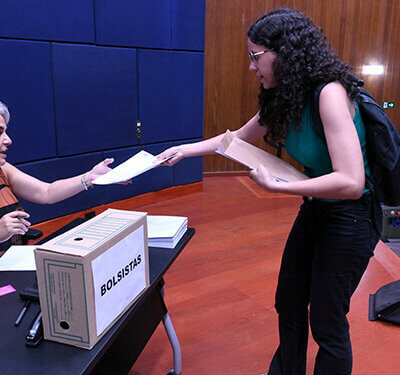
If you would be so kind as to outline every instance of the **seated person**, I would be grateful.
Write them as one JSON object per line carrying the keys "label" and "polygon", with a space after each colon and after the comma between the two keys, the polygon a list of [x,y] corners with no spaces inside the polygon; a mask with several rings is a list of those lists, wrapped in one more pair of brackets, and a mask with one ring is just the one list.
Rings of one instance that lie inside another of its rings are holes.
{"label": "seated person", "polygon": [[108,165],[114,161],[111,157],[96,165],[89,171],[81,175],[49,183],[41,181],[21,171],[6,161],[6,153],[12,142],[6,132],[8,123],[10,118],[10,114],[6,105],[0,102],[0,256],[10,247],[12,243],[18,243],[21,235],[25,234],[31,224],[27,219],[31,216],[26,212],[24,212],[17,199],[16,196],[35,203],[44,204],[51,204],[71,197],[82,191],[87,189],[92,186],[92,181],[110,170]]}

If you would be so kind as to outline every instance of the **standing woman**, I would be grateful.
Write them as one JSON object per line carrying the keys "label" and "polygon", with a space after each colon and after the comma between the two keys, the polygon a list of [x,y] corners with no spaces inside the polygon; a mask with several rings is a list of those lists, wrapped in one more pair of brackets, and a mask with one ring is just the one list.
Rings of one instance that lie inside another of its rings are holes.
{"label": "standing woman", "polygon": [[107,159],[93,167],[90,171],[82,175],[57,181],[50,183],[43,182],[21,171],[6,161],[6,153],[12,142],[6,131],[10,116],[8,109],[4,103],[0,102],[0,255],[11,246],[12,243],[18,243],[19,236],[25,234],[31,224],[28,220],[29,214],[23,211],[16,197],[41,204],[51,204],[68,198],[92,186],[92,181],[96,178],[108,172],[110,169],[107,165],[113,162],[112,158]]}
{"label": "standing woman", "polygon": [[[276,295],[276,308],[279,318],[279,330],[280,344],[272,359],[268,374],[306,374],[306,358],[309,324],[314,339],[319,347],[314,370],[314,375],[349,375],[352,370],[352,353],[347,315],[351,298],[368,264],[378,240],[378,235],[373,222],[370,192],[365,187],[365,174],[369,174],[365,145],[365,129],[357,104],[357,79],[352,75],[349,67],[332,52],[321,29],[302,13],[290,9],[282,8],[271,12],[256,21],[249,29],[247,45],[251,61],[249,68],[261,82],[258,113],[234,133],[238,137],[251,143],[264,135],[275,141],[283,141],[289,154],[304,166],[304,171],[311,178],[303,181],[284,183],[275,181],[266,167],[261,166],[251,171],[250,176],[267,191],[300,195],[305,197],[284,248]],[[164,164],[171,165],[186,157],[213,153],[218,147],[223,134],[201,142],[176,146],[165,151],[158,157],[174,156]],[[326,144],[314,131],[309,99],[316,86],[321,83],[327,83],[320,94],[319,109],[326,139]]]}

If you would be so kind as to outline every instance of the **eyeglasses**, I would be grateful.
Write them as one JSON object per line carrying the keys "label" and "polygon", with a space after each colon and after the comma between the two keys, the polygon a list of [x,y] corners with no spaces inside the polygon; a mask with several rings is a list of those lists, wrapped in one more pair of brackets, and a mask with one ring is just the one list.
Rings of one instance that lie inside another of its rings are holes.
{"label": "eyeglasses", "polygon": [[251,61],[252,62],[255,64],[256,64],[259,56],[267,52],[272,51],[268,49],[266,50],[260,51],[255,53],[251,51],[248,53]]}

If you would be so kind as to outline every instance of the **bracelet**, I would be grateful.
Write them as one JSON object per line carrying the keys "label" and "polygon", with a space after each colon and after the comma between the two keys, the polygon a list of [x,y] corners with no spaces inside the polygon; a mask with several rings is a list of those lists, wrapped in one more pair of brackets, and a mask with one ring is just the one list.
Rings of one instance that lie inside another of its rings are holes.
{"label": "bracelet", "polygon": [[81,183],[84,189],[85,190],[87,191],[88,189],[93,187],[93,185],[89,185],[86,181],[87,173],[86,173],[81,176]]}

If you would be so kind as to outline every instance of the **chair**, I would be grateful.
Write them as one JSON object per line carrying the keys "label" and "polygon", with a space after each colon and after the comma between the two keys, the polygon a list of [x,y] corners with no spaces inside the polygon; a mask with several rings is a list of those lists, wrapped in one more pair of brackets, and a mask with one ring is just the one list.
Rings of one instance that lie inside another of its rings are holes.
{"label": "chair", "polygon": [[23,245],[27,245],[29,240],[32,240],[40,238],[43,234],[43,232],[42,231],[31,228],[29,228],[25,235],[21,236],[21,244]]}

